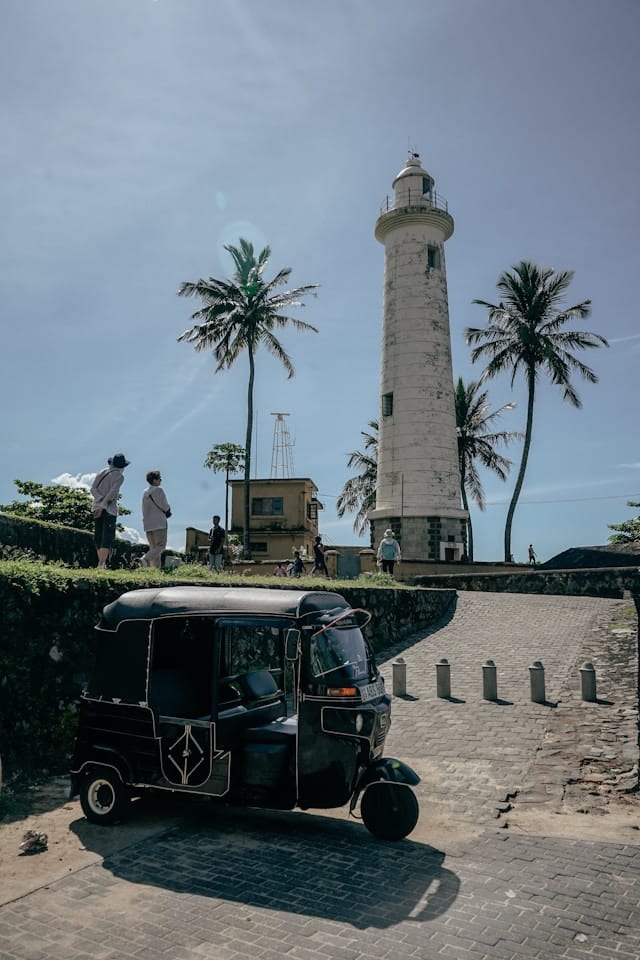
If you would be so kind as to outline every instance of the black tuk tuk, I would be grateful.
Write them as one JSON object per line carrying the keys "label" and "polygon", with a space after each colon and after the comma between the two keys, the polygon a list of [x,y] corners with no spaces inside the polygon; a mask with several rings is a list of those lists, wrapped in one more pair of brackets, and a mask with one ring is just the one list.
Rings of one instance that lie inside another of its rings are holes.
{"label": "black tuk tuk", "polygon": [[247,805],[280,809],[335,808],[349,803],[352,815],[359,799],[361,819],[373,836],[396,841],[411,833],[418,819],[418,803],[412,788],[420,778],[403,762],[382,756],[390,720],[390,699],[361,629],[370,618],[366,611],[352,608],[342,596],[331,592],[284,589],[181,586],[130,591],[105,607],[98,627],[95,667],[82,697],[71,769],[71,796],[79,795],[84,815],[94,823],[111,824],[122,816],[130,798],[150,789],[204,795]]}

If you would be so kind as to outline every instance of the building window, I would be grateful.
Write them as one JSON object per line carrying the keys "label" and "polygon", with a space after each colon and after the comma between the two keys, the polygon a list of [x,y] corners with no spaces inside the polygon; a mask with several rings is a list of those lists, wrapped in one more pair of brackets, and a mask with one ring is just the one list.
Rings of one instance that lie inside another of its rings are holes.
{"label": "building window", "polygon": [[433,185],[433,181],[427,177],[422,177],[422,186],[423,194],[430,197],[432,191]]}
{"label": "building window", "polygon": [[284,516],[284,502],[282,497],[260,498],[252,498],[252,516]]}
{"label": "building window", "polygon": [[428,267],[438,269],[440,269],[440,251],[438,247],[429,245],[428,248]]}
{"label": "building window", "polygon": [[318,517],[318,505],[317,501],[313,501],[307,504],[307,519],[313,521],[317,521]]}
{"label": "building window", "polygon": [[382,413],[383,417],[388,417],[393,415],[393,392],[382,395]]}
{"label": "building window", "polygon": [[265,542],[250,542],[250,549],[252,553],[268,553],[267,543]]}

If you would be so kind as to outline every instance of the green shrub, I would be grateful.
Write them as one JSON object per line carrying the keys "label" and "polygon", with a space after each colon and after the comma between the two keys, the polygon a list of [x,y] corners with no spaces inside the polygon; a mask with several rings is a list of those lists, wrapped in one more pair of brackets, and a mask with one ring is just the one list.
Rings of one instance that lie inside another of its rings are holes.
{"label": "green shrub", "polygon": [[7,783],[19,772],[48,770],[51,774],[66,771],[73,738],[80,694],[90,674],[94,656],[94,630],[104,606],[129,589],[199,582],[240,588],[266,586],[290,589],[338,590],[356,607],[366,607],[373,615],[365,633],[376,651],[415,631],[418,626],[434,623],[446,613],[455,599],[454,591],[400,588],[392,581],[393,590],[379,584],[373,589],[361,582],[340,582],[309,578],[301,580],[244,577],[228,573],[214,574],[201,565],[183,565],[171,573],[158,570],[76,570],[60,565],[14,560],[0,562],[0,608],[3,612],[0,640],[0,753]]}

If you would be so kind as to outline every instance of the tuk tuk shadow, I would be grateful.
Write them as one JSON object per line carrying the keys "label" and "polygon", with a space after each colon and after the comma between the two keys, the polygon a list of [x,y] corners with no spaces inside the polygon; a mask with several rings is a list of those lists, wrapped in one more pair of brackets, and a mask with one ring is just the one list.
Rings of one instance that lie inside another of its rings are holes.
{"label": "tuk tuk shadow", "polygon": [[361,823],[315,814],[258,810],[195,802],[193,812],[182,811],[179,825],[115,852],[107,839],[101,844],[104,828],[89,831],[85,820],[70,825],[86,846],[101,855],[100,845],[107,851],[102,864],[112,875],[128,882],[153,886],[182,895],[190,894],[267,910],[275,910],[347,924],[358,929],[390,927],[404,921],[423,921],[439,917],[455,903],[461,882],[455,873],[444,867],[445,852],[408,838],[395,844],[374,839]]}

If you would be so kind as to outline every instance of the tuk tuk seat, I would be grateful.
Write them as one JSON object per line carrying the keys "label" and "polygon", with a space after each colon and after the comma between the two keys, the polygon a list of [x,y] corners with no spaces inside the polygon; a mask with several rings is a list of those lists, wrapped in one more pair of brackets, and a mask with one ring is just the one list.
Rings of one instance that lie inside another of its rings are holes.
{"label": "tuk tuk seat", "polygon": [[268,701],[282,698],[282,692],[279,688],[272,674],[266,668],[261,670],[251,671],[238,677],[237,681],[242,691],[244,701],[251,705],[260,705]]}

